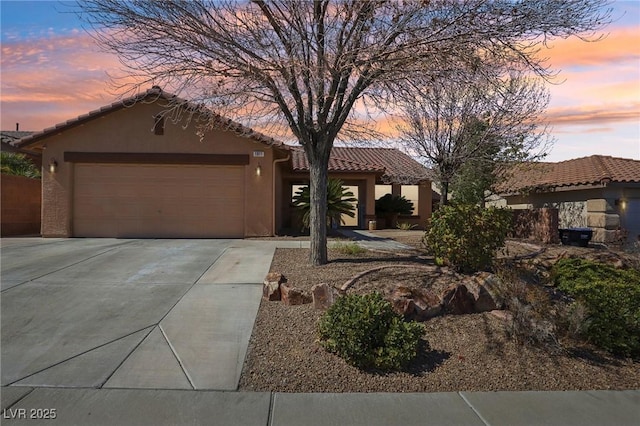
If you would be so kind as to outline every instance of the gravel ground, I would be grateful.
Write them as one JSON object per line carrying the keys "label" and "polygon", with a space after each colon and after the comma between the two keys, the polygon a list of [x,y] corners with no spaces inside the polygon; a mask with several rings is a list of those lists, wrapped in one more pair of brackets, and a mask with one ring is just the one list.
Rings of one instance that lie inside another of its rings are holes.
{"label": "gravel ground", "polygon": [[[437,317],[424,323],[426,334],[417,359],[403,372],[385,373],[362,371],[345,363],[342,359],[323,350],[316,341],[316,324],[321,314],[310,305],[287,307],[280,302],[261,302],[240,381],[240,391],[314,392],[415,392],[561,390],[614,389],[640,389],[640,363],[607,355],[590,347],[564,341],[566,350],[555,354],[541,348],[518,344],[507,335],[503,321],[488,313]],[[338,287],[360,272],[382,265],[404,264],[429,265],[430,259],[411,254],[395,255],[368,252],[357,256],[342,255],[336,250],[329,250],[330,263],[319,268],[307,265],[308,249],[278,249],[270,270],[283,273],[294,286],[308,290],[315,284],[324,282]],[[365,276],[357,282],[351,291],[364,292],[396,283],[418,283],[424,279],[424,271],[398,268],[391,268]],[[456,279],[455,274],[449,273],[447,281]]]}

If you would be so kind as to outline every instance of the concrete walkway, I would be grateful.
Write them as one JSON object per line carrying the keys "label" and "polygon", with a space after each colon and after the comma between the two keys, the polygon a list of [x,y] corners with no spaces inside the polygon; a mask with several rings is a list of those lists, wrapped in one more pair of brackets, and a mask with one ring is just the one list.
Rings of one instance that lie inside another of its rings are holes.
{"label": "concrete walkway", "polygon": [[277,243],[266,241],[219,240],[196,240],[26,239],[2,239],[2,341],[2,386],[62,387],[236,390],[262,293],[262,282],[269,268]]}
{"label": "concrete walkway", "polygon": [[[407,394],[385,393],[361,394],[307,394],[156,390],[100,389],[2,388],[2,424],[11,425],[29,424],[64,425],[170,425],[307,426],[324,425],[375,426],[410,425],[495,426],[541,425],[575,426],[613,426],[638,425],[640,418],[640,391],[530,392],[472,392]],[[35,417],[54,414],[55,419],[37,419]]]}
{"label": "concrete walkway", "polygon": [[392,239],[381,237],[365,230],[343,229],[341,227],[340,231],[344,236],[352,240],[361,247],[372,250],[391,251],[393,252],[398,251],[413,250],[413,248]]}

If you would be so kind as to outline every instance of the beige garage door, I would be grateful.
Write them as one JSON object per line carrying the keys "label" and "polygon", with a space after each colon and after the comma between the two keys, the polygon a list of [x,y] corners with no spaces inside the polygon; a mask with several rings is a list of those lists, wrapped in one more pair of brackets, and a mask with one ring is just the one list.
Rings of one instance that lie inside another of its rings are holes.
{"label": "beige garage door", "polygon": [[75,237],[148,237],[171,238],[215,238],[244,236],[244,168],[235,166],[134,165],[114,164],[75,164],[74,184],[73,228]]}

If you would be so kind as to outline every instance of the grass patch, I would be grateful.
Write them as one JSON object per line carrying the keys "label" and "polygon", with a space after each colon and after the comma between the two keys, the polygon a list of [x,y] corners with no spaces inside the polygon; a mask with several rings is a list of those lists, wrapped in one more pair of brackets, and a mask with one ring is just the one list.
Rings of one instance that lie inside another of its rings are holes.
{"label": "grass patch", "polygon": [[334,244],[332,248],[340,253],[340,254],[345,255],[355,256],[363,254],[367,252],[367,249],[364,248],[355,243],[351,242],[352,243],[338,243]]}

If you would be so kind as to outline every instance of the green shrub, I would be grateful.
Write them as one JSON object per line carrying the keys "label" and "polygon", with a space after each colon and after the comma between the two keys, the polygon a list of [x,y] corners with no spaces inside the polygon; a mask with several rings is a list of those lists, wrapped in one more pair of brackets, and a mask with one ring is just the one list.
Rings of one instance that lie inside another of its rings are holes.
{"label": "green shrub", "polygon": [[473,272],[489,268],[495,258],[497,249],[503,246],[507,234],[511,226],[512,215],[509,209],[489,208],[485,209],[475,205],[454,204],[442,206],[433,213],[430,224],[425,234],[424,242],[428,249],[435,257],[436,263],[449,265],[461,272]]}
{"label": "green shrub", "polygon": [[337,243],[333,245],[333,249],[337,250],[340,253],[344,255],[354,255],[352,256],[359,255],[364,253],[368,250],[364,248],[355,243]]}
{"label": "green shrub", "polygon": [[419,342],[424,333],[424,327],[420,324],[413,322],[405,322],[402,317],[394,312],[390,303],[382,298],[379,293],[364,295],[347,295],[338,299],[322,316],[318,325],[318,331],[321,345],[327,350],[343,358],[346,362],[359,368],[374,368],[382,370],[395,370],[402,369],[416,356]]}
{"label": "green shrub", "polygon": [[384,216],[392,214],[400,214],[407,215],[412,213],[413,209],[413,203],[402,196],[386,194],[375,201],[375,209],[376,215]]}
{"label": "green shrub", "polygon": [[22,176],[30,178],[40,178],[41,174],[38,168],[31,160],[21,153],[5,152],[0,152],[0,168],[2,173],[11,175]]}
{"label": "green shrub", "polygon": [[[336,227],[340,224],[344,224],[343,214],[352,218],[355,218],[355,204],[358,200],[354,198],[354,194],[343,186],[343,182],[339,179],[329,178],[327,185],[327,227]],[[311,204],[310,193],[310,186],[306,185],[296,192],[293,198],[293,203],[302,213],[303,229],[308,229],[310,225]]]}
{"label": "green shrub", "polygon": [[615,354],[636,357],[640,356],[640,272],[632,269],[627,270],[617,269],[608,265],[580,259],[560,259],[553,268],[552,275],[555,283],[559,289],[567,293],[583,303],[587,311],[587,315],[584,334],[593,343]]}

